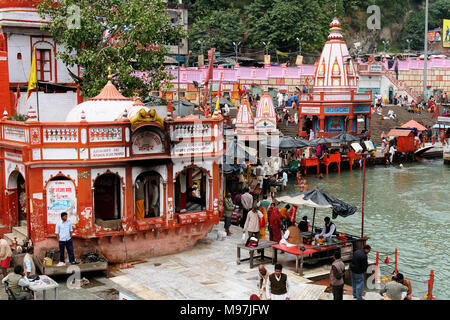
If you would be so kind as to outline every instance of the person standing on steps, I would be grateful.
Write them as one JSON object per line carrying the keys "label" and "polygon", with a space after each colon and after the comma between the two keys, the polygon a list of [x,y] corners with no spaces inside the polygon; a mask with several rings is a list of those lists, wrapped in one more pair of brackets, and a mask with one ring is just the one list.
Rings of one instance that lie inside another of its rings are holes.
{"label": "person standing on steps", "polygon": [[61,214],[61,220],[57,224],[55,230],[59,244],[60,254],[60,261],[57,266],[65,266],[64,251],[66,247],[68,253],[69,259],[70,264],[79,264],[75,260],[72,238],[73,226],[70,220],[69,220],[66,211]]}

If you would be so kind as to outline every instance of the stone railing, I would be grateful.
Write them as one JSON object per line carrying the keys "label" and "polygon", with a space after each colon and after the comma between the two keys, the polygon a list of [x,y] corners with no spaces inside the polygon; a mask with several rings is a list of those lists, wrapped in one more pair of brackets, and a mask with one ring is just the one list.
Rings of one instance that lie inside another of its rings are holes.
{"label": "stone railing", "polygon": [[192,138],[207,137],[211,136],[211,125],[209,124],[178,124],[173,126],[174,127],[173,134],[171,134],[171,139],[173,140],[177,140],[187,138]]}
{"label": "stone railing", "polygon": [[107,142],[122,141],[122,128],[118,127],[105,127],[103,128],[90,128],[89,131],[89,138],[90,142]]}
{"label": "stone railing", "polygon": [[78,128],[44,128],[43,131],[43,142],[46,143],[56,143],[73,142],[77,142],[79,141],[79,137]]}

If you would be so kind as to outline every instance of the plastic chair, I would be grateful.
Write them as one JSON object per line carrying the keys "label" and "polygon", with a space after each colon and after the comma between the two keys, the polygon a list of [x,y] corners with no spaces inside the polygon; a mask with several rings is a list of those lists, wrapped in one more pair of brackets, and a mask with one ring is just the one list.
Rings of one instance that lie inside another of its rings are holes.
{"label": "plastic chair", "polygon": [[24,297],[16,297],[11,289],[8,284],[8,282],[5,282],[5,290],[8,296],[8,300],[26,300],[26,298]]}

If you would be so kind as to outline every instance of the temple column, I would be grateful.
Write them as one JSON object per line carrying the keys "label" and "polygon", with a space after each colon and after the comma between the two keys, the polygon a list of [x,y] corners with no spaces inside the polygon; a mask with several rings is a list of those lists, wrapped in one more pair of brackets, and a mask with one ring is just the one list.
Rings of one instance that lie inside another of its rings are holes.
{"label": "temple column", "polygon": [[348,119],[348,124],[347,129],[348,127],[348,131],[350,134],[354,133],[353,128],[354,116],[352,115],[350,115]]}
{"label": "temple column", "polygon": [[321,136],[323,136],[325,132],[325,117],[324,115],[320,115],[319,117],[320,121],[320,132]]}

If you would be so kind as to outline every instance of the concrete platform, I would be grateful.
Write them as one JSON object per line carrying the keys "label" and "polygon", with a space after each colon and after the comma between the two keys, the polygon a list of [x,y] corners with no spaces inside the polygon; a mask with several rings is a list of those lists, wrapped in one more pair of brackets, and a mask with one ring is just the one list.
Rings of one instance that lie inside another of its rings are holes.
{"label": "concrete platform", "polygon": [[[147,262],[136,264],[134,268],[118,270],[112,273],[117,276],[109,279],[132,292],[135,296],[153,299],[168,299],[183,300],[188,299],[211,300],[248,300],[251,295],[257,293],[258,273],[258,267],[251,269],[248,261],[236,264],[236,245],[241,242],[242,228],[235,226],[231,226],[230,230],[233,234],[223,240],[217,240],[217,231],[223,231],[223,222],[213,228],[206,238],[201,240],[192,248],[176,254],[147,259]],[[305,265],[305,275],[301,277],[295,273],[295,258],[287,254],[281,254],[277,261],[284,266],[283,272],[287,274],[291,284],[291,300],[318,300],[328,286],[314,284],[307,276],[325,276],[329,274],[330,266],[313,267]],[[274,272],[274,266],[269,262],[264,264],[270,273]],[[246,251],[242,251],[240,255],[244,258],[250,254]],[[269,256],[273,249],[266,249]],[[256,261],[260,260],[255,256]]]}

